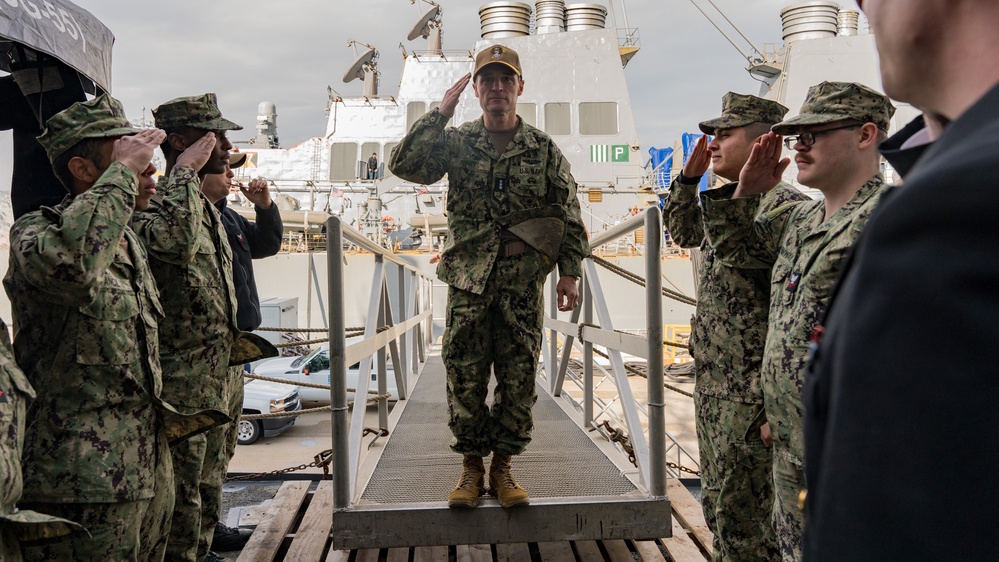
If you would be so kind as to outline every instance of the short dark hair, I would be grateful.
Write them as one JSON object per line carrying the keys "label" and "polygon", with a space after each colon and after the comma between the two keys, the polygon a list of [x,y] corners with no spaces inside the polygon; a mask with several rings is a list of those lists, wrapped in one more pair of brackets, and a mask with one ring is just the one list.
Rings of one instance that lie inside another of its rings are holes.
{"label": "short dark hair", "polygon": [[205,130],[186,125],[180,125],[178,126],[165,128],[164,131],[168,134],[160,146],[161,150],[166,158],[170,158],[172,154],[178,152],[169,144],[169,136],[172,134],[178,134],[182,136],[185,136],[192,133],[202,132]]}
{"label": "short dark hair", "polygon": [[758,122],[753,122],[745,126],[745,136],[747,140],[751,140],[756,139],[769,132],[774,124]]}
{"label": "short dark hair", "polygon": [[60,155],[53,164],[53,170],[55,175],[68,191],[72,192],[74,177],[69,170],[68,164],[71,159],[75,157],[79,157],[89,161],[99,168],[104,168],[105,163],[101,160],[101,146],[112,137],[103,137],[101,138],[87,138],[80,141]]}

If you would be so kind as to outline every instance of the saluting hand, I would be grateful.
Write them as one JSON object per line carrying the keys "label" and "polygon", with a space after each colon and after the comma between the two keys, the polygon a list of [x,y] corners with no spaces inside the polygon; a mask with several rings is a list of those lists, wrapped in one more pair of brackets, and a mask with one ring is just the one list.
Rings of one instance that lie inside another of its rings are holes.
{"label": "saluting hand", "polygon": [[761,195],[770,191],[780,183],[783,173],[791,162],[789,158],[781,158],[782,137],[772,132],[768,132],[759,139],[752,147],[749,158],[740,173],[738,186],[733,194],[733,198],[749,197]]}
{"label": "saluting hand", "polygon": [[267,180],[263,178],[253,178],[247,187],[240,185],[239,188],[244,197],[258,207],[264,210],[269,209],[272,203],[269,193],[269,184]]}
{"label": "saluting hand", "polygon": [[471,79],[471,73],[468,73],[462,77],[450,88],[446,91],[438,109],[439,113],[449,118],[453,116],[461,95]]}
{"label": "saluting hand", "polygon": [[696,143],[692,152],[687,161],[683,166],[682,173],[685,178],[696,178],[704,175],[707,171],[709,167],[711,159],[711,152],[708,148],[708,135],[705,134],[700,137]]}
{"label": "saluting hand", "polygon": [[145,129],[134,135],[124,136],[114,141],[112,152],[112,161],[120,161],[138,176],[146,170],[152,160],[153,152],[166,138],[166,132],[160,129]]}
{"label": "saluting hand", "polygon": [[200,171],[207,162],[211,156],[216,143],[216,136],[212,131],[207,133],[185,149],[178,157],[175,166],[180,167],[192,168],[196,171]]}

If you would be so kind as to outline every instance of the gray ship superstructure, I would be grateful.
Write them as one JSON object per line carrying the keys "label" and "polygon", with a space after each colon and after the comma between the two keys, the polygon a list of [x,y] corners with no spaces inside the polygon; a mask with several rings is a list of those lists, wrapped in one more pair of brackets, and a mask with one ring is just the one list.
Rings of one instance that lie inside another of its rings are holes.
{"label": "gray ship superstructure", "polygon": [[[397,96],[378,93],[378,50],[353,39],[350,44],[365,47],[344,75],[344,82],[363,81],[364,95],[349,97],[330,92],[326,132],[291,149],[264,148],[262,141],[242,150],[252,153],[251,167],[240,174],[265,177],[274,182],[277,191],[295,198],[278,201],[310,212],[309,223],[320,223],[327,214],[337,214],[381,243],[388,243],[387,232],[412,226],[439,234],[444,228],[443,210],[447,192],[447,178],[433,185],[415,185],[393,176],[386,166],[390,153],[415,120],[438,105],[447,89],[472,69],[475,53],[499,42],[519,52],[524,71],[525,89],[518,102],[518,113],[524,121],[550,134],[569,160],[578,185],[584,221],[591,234],[599,233],[636,210],[656,200],[650,186],[623,69],[638,50],[637,30],[606,28],[607,8],[598,4],[569,4],[559,1],[538,1],[535,7],[517,2],[493,2],[478,9],[483,38],[464,51],[441,50],[440,31],[444,24],[442,7],[430,2],[430,7],[409,34],[409,40],[427,37],[427,50],[406,52]],[[469,86],[450,124],[456,125],[482,116],[478,102]],[[367,180],[367,160],[373,153],[379,159],[377,179]],[[273,104],[265,104],[272,113],[259,119],[275,119]],[[422,246],[429,248],[430,237],[423,237]]]}

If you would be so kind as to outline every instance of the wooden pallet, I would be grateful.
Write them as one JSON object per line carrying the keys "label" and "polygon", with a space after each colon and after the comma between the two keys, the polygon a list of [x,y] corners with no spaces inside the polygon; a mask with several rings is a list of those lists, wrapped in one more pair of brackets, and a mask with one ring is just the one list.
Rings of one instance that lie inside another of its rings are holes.
{"label": "wooden pallet", "polygon": [[271,562],[277,560],[301,562],[409,562],[447,562],[450,558],[462,562],[518,562],[532,560],[560,562],[634,562],[636,553],[642,561],[703,562],[712,558],[712,536],[704,521],[700,505],[678,480],[669,480],[667,486],[667,493],[673,509],[672,537],[646,541],[632,540],[578,541],[484,545],[449,545],[344,551],[330,550],[333,509],[333,487],[331,481],[321,481],[312,493],[308,481],[285,481],[260,519],[249,541],[238,557],[237,562]]}

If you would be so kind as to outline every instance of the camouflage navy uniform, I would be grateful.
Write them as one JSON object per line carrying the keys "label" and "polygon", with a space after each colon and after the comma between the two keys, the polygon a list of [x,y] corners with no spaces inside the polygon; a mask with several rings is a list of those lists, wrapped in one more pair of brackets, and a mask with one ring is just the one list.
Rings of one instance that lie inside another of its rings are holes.
{"label": "camouflage navy uniform", "polygon": [[[884,183],[882,176],[877,174],[864,184],[845,205],[824,221],[824,202],[820,200],[797,204],[790,210],[782,209],[760,214],[761,197],[731,199],[735,184],[704,195],[704,228],[718,258],[736,267],[772,269],[769,320],[761,371],[765,413],[773,435],[774,521],[782,557],[785,561],[800,560],[804,518],[798,495],[805,489],[801,385],[812,329],[817,326],[842,263],[877,203]],[[893,109],[883,96],[869,90],[861,91],[851,84],[824,83],[810,89],[800,115],[773,127],[777,133],[793,132],[797,126],[854,119],[873,122],[886,132]]]}
{"label": "camouflage navy uniform", "polygon": [[[232,278],[231,252],[217,210],[200,194],[200,181],[191,169],[175,168],[159,180],[157,190],[163,197],[155,197],[147,211],[135,213],[131,225],[148,247],[152,272],[156,279],[163,307],[171,312],[159,325],[164,398],[184,413],[207,409],[228,412],[226,385],[229,352],[238,333],[236,325],[236,302]],[[208,539],[202,537],[201,512],[214,506],[203,506],[205,458],[210,455],[208,435],[221,432],[213,430],[193,437],[172,447],[176,500],[168,547],[168,557],[172,560],[194,561],[207,555]],[[179,98],[165,103],[153,111],[157,126],[163,128],[187,125],[208,131],[231,130],[238,127],[221,117],[213,93],[197,97]],[[174,231],[177,217],[190,218],[196,226],[189,236],[177,236]],[[214,440],[216,447],[223,447],[221,434]]]}
{"label": "camouflage navy uniform", "polygon": [[[23,547],[26,560],[162,560],[173,501],[166,415],[176,413],[160,399],[161,375],[158,357],[157,324],[163,313],[142,243],[128,226],[134,206],[138,178],[126,165],[115,161],[87,192],[66,198],[61,204],[23,215],[11,229],[10,267],[4,282],[14,310],[14,350],[20,366],[38,392],[27,413],[30,420],[24,441],[24,489],[22,506],[63,517],[86,526],[92,537]],[[50,119],[40,141],[53,160],[84,138],[114,137],[134,133],[117,101],[105,95],[87,103],[78,103]]]}
{"label": "camouflage navy uniform", "polygon": [[6,324],[0,319],[0,560],[7,562],[20,562],[21,558],[20,539],[29,540],[60,537],[80,528],[75,523],[30,511],[16,509],[15,505],[20,498],[23,486],[21,460],[26,422],[27,402],[35,397],[35,392],[16,363],[9,339]]}
{"label": "camouflage navy uniform", "polygon": [[[682,247],[700,247],[703,258],[699,268],[698,302],[692,322],[691,353],[695,360],[695,416],[700,456],[702,506],[706,521],[713,534],[714,561],[771,560],[778,557],[772,522],[773,493],[771,452],[760,439],[760,426],[766,422],[760,385],[760,366],[767,328],[770,271],[766,269],[743,269],[730,266],[717,259],[706,238],[698,198],[698,179],[680,176],[672,182],[664,210],[664,222],[674,241]],[[706,134],[756,123],[777,123],[788,110],[774,101],[729,92],[723,97],[723,116],[699,124]],[[798,190],[783,182],[761,198],[759,214],[780,208],[789,202],[807,199]]]}
{"label": "camouflage navy uniform", "polygon": [[[435,110],[421,117],[392,153],[389,168],[400,178],[427,185],[449,175],[447,210],[450,234],[437,269],[438,277],[450,286],[442,354],[448,378],[449,425],[454,435],[453,451],[482,457],[492,452],[507,455],[520,454],[529,442],[533,426],[532,407],[536,397],[534,377],[541,340],[545,277],[557,263],[561,275],[581,276],[581,259],[590,252],[569,163],[547,135],[520,120],[517,131],[502,155],[496,153],[481,119],[446,129],[448,118]],[[566,224],[556,260],[529,245],[517,255],[500,256],[504,230],[534,218],[558,218]],[[485,402],[491,366],[496,374],[495,402],[490,410]]]}

